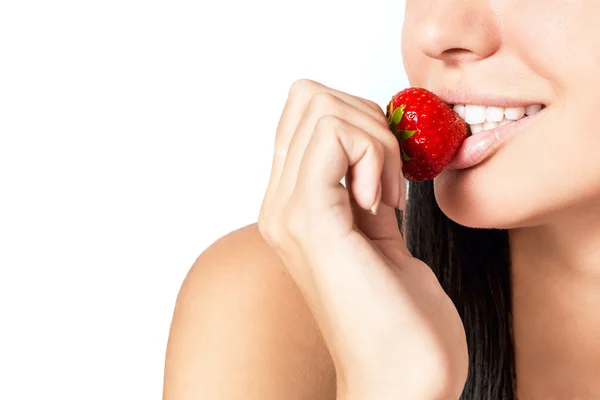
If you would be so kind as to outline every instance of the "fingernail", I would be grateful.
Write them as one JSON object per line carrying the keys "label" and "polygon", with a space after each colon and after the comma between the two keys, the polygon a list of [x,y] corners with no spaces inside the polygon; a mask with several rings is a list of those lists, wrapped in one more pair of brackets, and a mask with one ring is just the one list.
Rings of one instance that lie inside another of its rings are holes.
{"label": "fingernail", "polygon": [[381,182],[378,187],[376,198],[374,203],[370,210],[371,214],[376,215],[377,215],[377,211],[379,207],[381,202],[382,193],[382,189]]}

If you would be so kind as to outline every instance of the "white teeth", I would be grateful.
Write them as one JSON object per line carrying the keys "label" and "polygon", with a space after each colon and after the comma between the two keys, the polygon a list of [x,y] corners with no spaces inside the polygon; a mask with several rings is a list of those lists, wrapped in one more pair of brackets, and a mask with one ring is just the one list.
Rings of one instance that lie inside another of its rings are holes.
{"label": "white teeth", "polygon": [[542,105],[537,104],[535,105],[531,105],[526,107],[525,110],[525,114],[529,116],[534,114],[541,110],[542,109]]}
{"label": "white teeth", "polygon": [[503,118],[503,120],[498,123],[498,126],[503,126],[511,122],[513,122],[513,121],[506,119],[508,118]]}
{"label": "white teeth", "polygon": [[492,130],[496,128],[518,120],[522,118],[526,115],[529,116],[534,114],[543,109],[542,105],[538,104],[525,107],[511,107],[505,108],[501,107],[470,105],[462,105],[458,104],[453,106],[453,110],[470,125],[471,133],[474,134],[484,131]]}
{"label": "white teeth", "polygon": [[503,119],[504,115],[505,109],[501,107],[491,107],[491,106],[486,108],[486,120],[492,122],[499,122]]}
{"label": "white teeth", "polygon": [[453,109],[463,120],[465,117],[465,106],[463,105],[455,105]]}
{"label": "white teeth", "polygon": [[511,108],[506,108],[505,111],[505,116],[507,119],[515,121],[521,119],[525,114],[525,107],[513,107]]}
{"label": "white teeth", "polygon": [[486,119],[486,106],[469,105],[465,105],[465,115],[464,120],[469,124],[479,124],[483,123]]}
{"label": "white teeth", "polygon": [[483,124],[483,130],[489,130],[494,129],[498,126],[498,122],[489,121],[485,121]]}
{"label": "white teeth", "polygon": [[472,134],[476,134],[481,132],[482,130],[483,132],[483,124],[481,123],[479,124],[472,124],[470,125],[471,131]]}

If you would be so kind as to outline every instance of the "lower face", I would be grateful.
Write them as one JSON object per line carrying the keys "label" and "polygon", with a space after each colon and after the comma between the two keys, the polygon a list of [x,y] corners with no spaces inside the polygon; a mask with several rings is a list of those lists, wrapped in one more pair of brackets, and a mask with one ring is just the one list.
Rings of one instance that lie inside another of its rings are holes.
{"label": "lower face", "polygon": [[559,214],[577,208],[600,205],[600,130],[596,121],[600,115],[600,106],[597,94],[600,90],[600,76],[597,67],[600,56],[600,26],[597,22],[600,12],[600,6],[591,1],[577,0],[570,3],[570,7],[561,7],[563,0],[549,0],[540,5],[540,0],[506,1],[494,11],[502,27],[502,46],[487,59],[449,68],[444,61],[425,56],[411,35],[419,21],[417,0],[408,0],[403,37],[403,52],[406,70],[412,86],[431,87],[507,88],[512,97],[523,96],[545,106],[543,111],[512,131],[509,138],[499,145],[494,153],[477,164],[465,169],[447,169],[434,180],[436,198],[443,212],[457,223],[471,227],[508,229],[548,223]]}
{"label": "lower face", "polygon": [[571,120],[589,120],[597,112],[593,109],[569,109],[568,105],[553,103],[542,112],[510,133],[510,137],[500,145],[495,152],[478,164],[466,169],[447,169],[434,180],[435,194],[439,205],[447,216],[465,226],[485,228],[511,228],[531,226],[547,223],[557,214],[570,208],[600,202],[600,136],[595,127],[582,123],[572,125]]}

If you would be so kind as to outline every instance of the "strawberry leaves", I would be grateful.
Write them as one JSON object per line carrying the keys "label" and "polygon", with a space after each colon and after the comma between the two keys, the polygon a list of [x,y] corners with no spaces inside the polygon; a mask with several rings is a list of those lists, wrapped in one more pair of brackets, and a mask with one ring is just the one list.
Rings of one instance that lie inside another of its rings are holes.
{"label": "strawberry leaves", "polygon": [[403,104],[399,107],[395,109],[393,107],[393,102],[390,102],[389,106],[388,119],[388,125],[397,138],[401,141],[407,140],[413,136],[417,131],[415,130],[411,130],[399,129],[398,126],[402,120],[407,105]]}
{"label": "strawberry leaves", "polygon": [[[398,108],[394,109],[393,100],[389,104],[389,110],[387,118],[389,128],[399,141],[404,141],[409,139],[418,131],[412,130],[399,129],[398,126],[402,120],[407,105],[403,104]],[[400,144],[401,158],[402,156],[403,161],[407,161],[411,159],[406,153]]]}

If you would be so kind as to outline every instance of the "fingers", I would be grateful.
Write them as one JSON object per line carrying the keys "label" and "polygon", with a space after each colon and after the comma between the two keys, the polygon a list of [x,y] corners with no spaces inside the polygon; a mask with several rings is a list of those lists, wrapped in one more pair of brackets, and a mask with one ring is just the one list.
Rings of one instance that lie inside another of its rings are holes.
{"label": "fingers", "polygon": [[[382,186],[383,190],[381,199],[385,203],[393,206],[397,205],[400,197],[401,183],[401,160],[397,140],[386,125],[368,113],[349,104],[343,100],[329,93],[319,93],[313,97],[291,140],[278,190],[289,195],[298,174],[302,158],[309,142],[316,131],[317,124],[325,116],[332,116],[351,125],[356,127],[372,136],[383,146],[384,164],[382,175]],[[362,178],[353,176],[353,180],[357,180],[356,184],[363,185]],[[329,124],[336,124],[330,120]],[[327,158],[327,154],[322,155]]]}
{"label": "fingers", "polygon": [[298,185],[310,188],[324,196],[329,197],[328,191],[333,190],[346,192],[339,183],[350,167],[352,172],[352,183],[349,189],[359,205],[366,210],[373,210],[380,198],[381,177],[385,160],[385,148],[381,142],[358,127],[339,117],[331,115],[326,115],[318,119],[312,136],[302,158],[302,162],[298,166],[303,173],[298,178]]}
{"label": "fingers", "polygon": [[395,208],[381,203],[376,216],[358,206],[357,204],[352,204],[355,224],[359,230],[373,242],[391,240],[398,243],[404,243],[400,248],[405,248],[405,243],[398,226]]}
{"label": "fingers", "polygon": [[[384,145],[376,138],[363,130],[336,116],[326,115],[319,119],[302,158],[295,188],[290,203],[301,204],[305,211],[303,215],[318,215],[322,218],[331,218],[337,221],[344,221],[344,225],[328,224],[326,220],[312,221],[300,218],[294,223],[298,236],[306,232],[315,233],[314,225],[319,224],[321,234],[326,235],[334,234],[345,235],[354,229],[353,209],[350,202],[355,202],[361,209],[370,211],[377,206],[381,196],[380,189],[386,158]],[[368,215],[376,220],[374,224],[365,224],[366,234],[379,238],[396,239],[400,238],[394,213],[391,207],[378,206],[383,215]],[[347,191],[339,182],[350,168],[352,177],[350,187],[352,200]],[[323,231],[325,229],[341,229],[335,232]],[[290,210],[294,214],[301,215]]]}
{"label": "fingers", "polygon": [[[402,164],[397,140],[387,126],[387,119],[379,106],[372,102],[328,88],[315,82],[303,80],[293,85],[277,130],[272,172],[259,217],[259,230],[266,220],[285,220],[284,215],[295,214],[300,220],[298,225],[308,222],[305,217],[310,214],[305,206],[309,203],[332,216],[335,212],[349,214],[336,221],[345,221],[341,228],[345,230],[356,228],[374,239],[396,239],[400,237],[393,207],[398,207],[401,202],[404,182],[401,171]],[[347,174],[346,190],[339,182]],[[305,232],[315,231],[305,226]],[[295,192],[296,196],[295,206],[292,197]],[[377,209],[378,215],[370,214]],[[338,223],[328,225],[340,227]],[[312,215],[324,215],[320,212]]]}
{"label": "fingers", "polygon": [[384,114],[380,107],[374,102],[347,94],[327,87],[316,82],[304,79],[295,82],[291,88],[280,120],[277,129],[271,175],[264,202],[269,204],[279,183],[290,145],[300,121],[304,118],[307,109],[317,94],[326,93],[336,97],[357,109],[361,110],[381,122],[384,126],[387,122]]}

